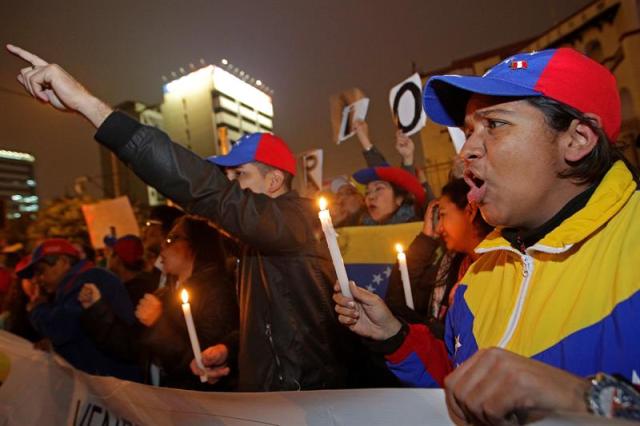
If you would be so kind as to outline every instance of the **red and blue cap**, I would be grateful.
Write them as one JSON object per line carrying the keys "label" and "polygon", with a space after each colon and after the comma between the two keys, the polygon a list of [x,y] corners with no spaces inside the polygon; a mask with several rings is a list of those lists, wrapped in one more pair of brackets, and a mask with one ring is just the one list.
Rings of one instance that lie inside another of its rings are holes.
{"label": "red and blue cap", "polygon": [[244,164],[256,161],[296,175],[296,161],[294,156],[285,142],[277,136],[267,133],[252,133],[243,136],[233,146],[229,154],[222,156],[213,156],[206,159],[215,164],[226,167],[235,167]]}
{"label": "red and blue cap", "polygon": [[471,95],[478,94],[501,97],[530,97],[545,96],[572,107],[584,113],[593,113],[600,117],[602,128],[611,142],[615,142],[620,131],[621,121],[621,105],[615,77],[608,69],[574,49],[568,48],[560,48],[536,52],[516,54],[493,67],[482,76],[443,75],[430,77],[425,87],[423,97],[425,111],[430,119],[439,124],[450,126],[461,126],[464,121],[466,105]]}
{"label": "red and blue cap", "polygon": [[137,236],[130,234],[128,234],[114,240],[116,241],[111,240],[107,245],[112,248],[113,252],[127,265],[134,265],[144,259],[144,246],[142,240]]}
{"label": "red and blue cap", "polygon": [[354,180],[361,184],[367,184],[376,181],[384,181],[392,183],[414,195],[416,203],[420,206],[424,206],[426,202],[426,193],[416,176],[401,168],[389,166],[381,166],[362,169],[353,174]]}
{"label": "red and blue cap", "polygon": [[54,238],[52,239],[47,239],[37,246],[29,257],[28,264],[24,265],[21,263],[16,268],[17,275],[21,278],[32,278],[34,265],[48,256],[59,255],[66,255],[78,258],[82,257],[80,251],[72,244],[68,240],[59,238]]}

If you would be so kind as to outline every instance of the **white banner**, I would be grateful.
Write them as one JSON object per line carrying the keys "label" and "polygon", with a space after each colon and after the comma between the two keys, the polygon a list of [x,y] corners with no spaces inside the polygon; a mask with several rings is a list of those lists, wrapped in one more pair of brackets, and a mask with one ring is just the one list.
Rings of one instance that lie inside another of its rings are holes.
{"label": "white banner", "polygon": [[[197,392],[155,387],[104,377],[92,376],[74,369],[57,356],[32,349],[32,343],[0,330],[0,424],[10,426],[49,425],[71,425],[75,426],[106,425],[130,426],[135,425],[286,425],[379,426],[450,425],[442,391],[422,389],[373,389],[256,393],[235,393]],[[583,417],[570,419],[558,417],[540,424],[590,424],[600,419]]]}

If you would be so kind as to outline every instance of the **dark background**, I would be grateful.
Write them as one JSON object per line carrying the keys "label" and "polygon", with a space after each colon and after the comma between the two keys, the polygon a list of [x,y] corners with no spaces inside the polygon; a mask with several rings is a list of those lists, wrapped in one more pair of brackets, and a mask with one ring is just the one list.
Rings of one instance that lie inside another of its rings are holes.
{"label": "dark background", "polygon": [[[357,141],[353,139],[338,147],[332,145],[329,112],[329,95],[354,86],[360,87],[371,99],[368,119],[373,140],[395,164],[398,160],[393,151],[393,133],[388,102],[388,90],[411,74],[413,61],[423,71],[446,66],[453,60],[538,35],[590,2],[585,0],[458,1],[410,0],[393,1],[361,0],[204,1],[132,0],[43,2],[3,0],[0,4],[0,41],[27,48],[50,62],[58,62],[101,98],[113,104],[128,100],[138,100],[148,104],[159,104],[162,99],[161,77],[203,59],[214,64],[225,58],[274,89],[275,129],[297,152],[312,148],[325,148],[325,177],[354,171],[364,165]],[[23,63],[4,51],[0,56],[0,148],[28,151],[37,157],[36,176],[39,195],[45,199],[71,192],[74,178],[81,175],[100,176],[97,144],[92,141],[93,131],[89,123],[72,114],[62,114],[25,96],[15,78]]]}

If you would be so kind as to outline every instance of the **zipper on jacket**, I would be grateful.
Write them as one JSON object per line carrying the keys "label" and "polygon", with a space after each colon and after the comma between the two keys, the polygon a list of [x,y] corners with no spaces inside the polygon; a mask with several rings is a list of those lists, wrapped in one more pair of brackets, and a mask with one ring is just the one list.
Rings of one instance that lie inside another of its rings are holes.
{"label": "zipper on jacket", "polygon": [[269,341],[275,360],[277,369],[278,379],[283,383],[284,379],[281,372],[281,363],[278,355],[275,349],[275,347],[272,336],[271,325],[270,323],[267,323],[266,326],[265,334],[267,337]]}
{"label": "zipper on jacket", "polygon": [[526,296],[527,296],[529,284],[533,271],[533,258],[528,254],[523,255],[520,255],[523,262],[523,273],[522,271],[523,279],[518,294],[515,306],[510,318],[506,329],[503,335],[497,346],[504,349],[512,338],[519,321],[523,308]]}

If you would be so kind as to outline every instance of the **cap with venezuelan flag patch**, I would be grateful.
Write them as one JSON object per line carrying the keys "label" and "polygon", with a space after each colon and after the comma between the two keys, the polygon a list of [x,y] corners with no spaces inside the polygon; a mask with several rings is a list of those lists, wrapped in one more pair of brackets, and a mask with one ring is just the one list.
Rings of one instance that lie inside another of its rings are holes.
{"label": "cap with venezuelan flag patch", "polygon": [[574,49],[568,48],[560,48],[536,52],[516,54],[491,68],[482,76],[443,75],[430,77],[424,89],[423,98],[425,111],[430,119],[437,123],[448,126],[461,126],[464,120],[466,105],[472,94],[517,98],[545,96],[572,107],[584,113],[592,113],[600,118],[602,127],[610,142],[615,142],[620,132],[621,120],[621,105],[615,77],[608,69]]}

